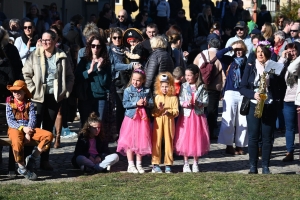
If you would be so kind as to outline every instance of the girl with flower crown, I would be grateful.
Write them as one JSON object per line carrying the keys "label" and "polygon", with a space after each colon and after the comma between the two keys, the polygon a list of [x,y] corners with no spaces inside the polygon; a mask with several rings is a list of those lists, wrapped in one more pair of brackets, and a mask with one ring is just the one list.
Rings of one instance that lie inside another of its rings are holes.
{"label": "girl with flower crown", "polygon": [[[281,94],[285,87],[285,83],[282,71],[284,65],[281,63],[270,60],[274,50],[269,41],[260,41],[257,46],[255,53],[256,53],[256,60],[252,63],[247,63],[244,72],[240,86],[240,94],[250,99],[249,113],[246,117],[248,126],[247,128],[248,134],[248,148],[250,164],[250,169],[249,174],[257,174],[258,172],[257,166],[258,160],[258,145],[259,137],[262,136],[262,174],[271,174],[269,168],[270,160],[273,143],[273,135],[278,109],[283,100],[284,94]],[[267,98],[264,102],[264,106],[262,111],[262,116],[258,118],[254,116],[257,104],[263,100],[259,90],[261,86],[262,82],[266,83],[266,92]],[[266,78],[262,80],[261,76],[263,73],[267,73]]]}

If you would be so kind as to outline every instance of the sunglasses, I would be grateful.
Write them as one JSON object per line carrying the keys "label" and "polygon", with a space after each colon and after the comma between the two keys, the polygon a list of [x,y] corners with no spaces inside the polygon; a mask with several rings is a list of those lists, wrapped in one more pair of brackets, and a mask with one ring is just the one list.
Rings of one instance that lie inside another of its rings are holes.
{"label": "sunglasses", "polygon": [[118,18],[124,18],[124,15],[118,15]]}
{"label": "sunglasses", "polygon": [[180,14],[180,15],[185,13],[182,12],[177,13]]}
{"label": "sunglasses", "polygon": [[28,29],[32,29],[32,26],[24,26],[24,30]]}
{"label": "sunglasses", "polygon": [[111,37],[115,40],[119,39],[119,40],[123,38],[120,36],[116,36],[118,37]]}
{"label": "sunglasses", "polygon": [[243,28],[235,28],[236,31],[243,31],[245,29]]}
{"label": "sunglasses", "polygon": [[91,48],[93,48],[100,49],[101,47],[101,45],[91,44]]}
{"label": "sunglasses", "polygon": [[290,32],[298,32],[298,30],[290,30]]}

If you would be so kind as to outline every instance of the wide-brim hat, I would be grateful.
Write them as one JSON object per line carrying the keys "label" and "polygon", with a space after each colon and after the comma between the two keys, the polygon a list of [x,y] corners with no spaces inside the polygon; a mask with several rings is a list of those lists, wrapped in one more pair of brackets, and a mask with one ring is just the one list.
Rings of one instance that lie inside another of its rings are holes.
{"label": "wide-brim hat", "polygon": [[25,91],[25,94],[26,98],[30,99],[31,97],[32,99],[32,95],[28,89],[26,83],[22,80],[17,80],[12,84],[14,85],[7,85],[7,89],[11,91],[16,91],[21,90]]}
{"label": "wide-brim hat", "polygon": [[130,28],[126,30],[125,31],[123,35],[123,44],[126,44],[124,45],[129,46],[128,39],[133,38],[140,40],[138,41],[143,41],[144,39],[142,35],[142,32],[138,29],[134,28]]}

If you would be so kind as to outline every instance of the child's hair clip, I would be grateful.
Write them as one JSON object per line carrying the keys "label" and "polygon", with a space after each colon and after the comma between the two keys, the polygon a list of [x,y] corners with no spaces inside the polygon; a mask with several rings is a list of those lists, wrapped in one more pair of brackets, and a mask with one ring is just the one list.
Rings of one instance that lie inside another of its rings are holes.
{"label": "child's hair clip", "polygon": [[141,69],[137,68],[139,69],[135,69],[134,72],[140,73],[145,75],[145,72]]}
{"label": "child's hair clip", "polygon": [[169,79],[167,75],[166,74],[162,74],[160,77],[160,81],[163,82],[168,82],[168,78]]}

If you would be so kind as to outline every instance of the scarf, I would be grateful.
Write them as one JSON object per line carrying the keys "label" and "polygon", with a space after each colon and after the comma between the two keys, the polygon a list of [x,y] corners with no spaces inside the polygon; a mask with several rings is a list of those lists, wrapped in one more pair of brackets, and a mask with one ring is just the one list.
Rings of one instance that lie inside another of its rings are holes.
{"label": "scarf", "polygon": [[234,88],[239,88],[241,80],[241,74],[240,67],[244,64],[245,60],[245,58],[243,57],[236,57],[234,58],[233,67],[233,74]]}
{"label": "scarf", "polygon": [[[39,38],[37,34],[34,33],[34,34],[31,41],[30,47],[35,47],[37,42]],[[24,43],[26,46],[29,40],[29,38],[25,35],[24,31],[21,36],[22,38],[23,43]]]}

